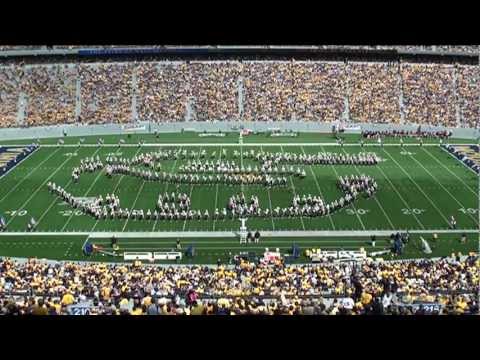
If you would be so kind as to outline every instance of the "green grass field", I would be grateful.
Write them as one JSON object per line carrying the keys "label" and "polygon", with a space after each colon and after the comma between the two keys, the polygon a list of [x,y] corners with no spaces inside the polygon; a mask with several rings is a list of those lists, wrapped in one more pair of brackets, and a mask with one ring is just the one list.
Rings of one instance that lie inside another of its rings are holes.
{"label": "green grass field", "polygon": [[[361,198],[352,205],[326,217],[293,219],[281,218],[249,219],[246,224],[250,230],[271,231],[299,230],[306,231],[331,231],[346,230],[365,231],[364,237],[372,230],[419,230],[429,232],[448,229],[448,220],[452,214],[457,220],[457,230],[478,230],[478,177],[438,146],[384,146],[368,146],[363,149],[358,145],[359,135],[345,135],[346,147],[333,146],[334,140],[330,134],[303,134],[294,138],[272,138],[262,134],[245,138],[243,147],[238,145],[238,134],[229,134],[225,137],[202,138],[193,133],[171,135],[102,136],[108,146],[76,146],[78,138],[65,137],[65,146],[54,146],[58,139],[42,139],[42,147],[0,179],[0,212],[8,223],[8,232],[1,235],[0,255],[36,256],[57,259],[82,259],[81,248],[86,238],[70,233],[123,232],[159,232],[184,231],[239,231],[239,220],[183,220],[179,221],[151,220],[97,220],[73,209],[48,192],[46,185],[49,180],[57,183],[76,196],[91,197],[114,192],[120,197],[122,207],[153,210],[159,193],[175,191],[175,185],[156,182],[145,182],[136,178],[117,175],[110,179],[102,172],[83,174],[77,184],[71,182],[71,170],[84,158],[98,155],[103,161],[108,154],[128,157],[162,148],[172,147],[193,150],[206,149],[208,159],[214,150],[219,157],[221,149],[226,149],[228,159],[233,160],[233,150],[244,151],[256,150],[313,153],[321,151],[356,153],[363,151],[372,151],[385,160],[376,166],[304,166],[307,176],[304,180],[291,176],[290,186],[268,189],[262,186],[242,186],[246,197],[254,194],[258,196],[262,207],[287,206],[295,193],[319,195],[328,201],[338,198],[342,193],[336,186],[338,176],[366,174],[375,178],[379,186],[377,194],[371,199]],[[208,209],[212,215],[215,208],[224,208],[230,196],[243,190],[240,186],[209,185],[180,185],[179,191],[191,194],[193,209]],[[208,246],[208,237],[195,240],[203,245],[196,261],[203,263],[237,250],[239,244],[237,239],[215,240],[215,246]],[[437,246],[436,255],[449,254],[453,249],[475,251],[474,235],[469,235],[469,247],[457,245],[459,234],[445,234],[443,239],[451,245]],[[309,238],[299,238],[297,242],[302,247],[313,247],[327,240],[329,246],[342,248],[346,244],[339,238],[319,237],[314,234]],[[26,231],[27,223],[32,216],[38,221],[37,232],[49,234],[38,243],[39,236],[14,234]],[[184,160],[162,162],[162,169],[175,172]],[[280,241],[272,236],[271,246],[291,247],[293,239],[284,238]],[[137,143],[141,138],[151,145],[140,148],[128,145]],[[413,245],[408,254],[414,257],[423,256]],[[98,137],[85,137],[85,144],[96,144]],[[115,146],[120,138],[125,139],[127,146]],[[9,141],[1,144],[20,144],[32,141]],[[357,237],[358,245],[365,244],[368,238]],[[473,141],[457,139],[448,143],[469,143]],[[246,165],[255,163],[251,160],[240,159]],[[144,241],[139,233],[138,244]],[[152,243],[144,246],[164,246]],[[405,143],[416,143],[412,138]],[[359,248],[352,241],[352,248]],[[390,140],[391,145],[399,140]],[[301,240],[309,242],[302,245]],[[42,247],[40,243],[50,244]]]}

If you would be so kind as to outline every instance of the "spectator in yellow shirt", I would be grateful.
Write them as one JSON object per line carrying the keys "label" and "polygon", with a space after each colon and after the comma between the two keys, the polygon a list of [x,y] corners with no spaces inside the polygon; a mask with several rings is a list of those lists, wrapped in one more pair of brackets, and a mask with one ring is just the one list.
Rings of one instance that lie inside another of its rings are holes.
{"label": "spectator in yellow shirt", "polygon": [[61,304],[64,306],[67,306],[73,304],[75,300],[72,294],[68,291],[67,291],[62,298]]}

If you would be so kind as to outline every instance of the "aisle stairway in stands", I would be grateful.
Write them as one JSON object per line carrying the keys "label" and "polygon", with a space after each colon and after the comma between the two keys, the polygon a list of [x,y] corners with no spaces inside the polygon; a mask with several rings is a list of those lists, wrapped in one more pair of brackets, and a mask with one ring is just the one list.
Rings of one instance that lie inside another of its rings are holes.
{"label": "aisle stairway in stands", "polygon": [[461,121],[460,114],[460,99],[458,95],[457,83],[458,77],[457,66],[453,66],[453,75],[452,79],[453,85],[453,89],[455,101],[455,105],[456,125],[458,127],[460,127],[462,123]]}
{"label": "aisle stairway in stands", "polygon": [[[77,72],[76,80],[76,84],[75,101],[75,116],[76,122],[77,122],[81,115],[82,103],[81,105],[82,100],[81,95],[81,81],[80,77]],[[75,67],[73,64],[70,66]]]}
{"label": "aisle stairway in stands", "polygon": [[401,74],[402,65],[401,61],[399,65],[397,68],[397,81],[399,89],[399,99],[400,119],[400,124],[405,124],[405,115],[403,87],[402,75]]}

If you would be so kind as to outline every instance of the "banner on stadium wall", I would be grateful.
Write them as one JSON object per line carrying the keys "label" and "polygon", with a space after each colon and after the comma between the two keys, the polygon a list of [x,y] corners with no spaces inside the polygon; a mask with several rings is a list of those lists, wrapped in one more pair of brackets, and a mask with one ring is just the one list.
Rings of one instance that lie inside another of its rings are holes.
{"label": "banner on stadium wall", "polygon": [[130,125],[122,125],[121,127],[122,131],[129,132],[141,131],[145,131],[146,130],[146,126]]}

